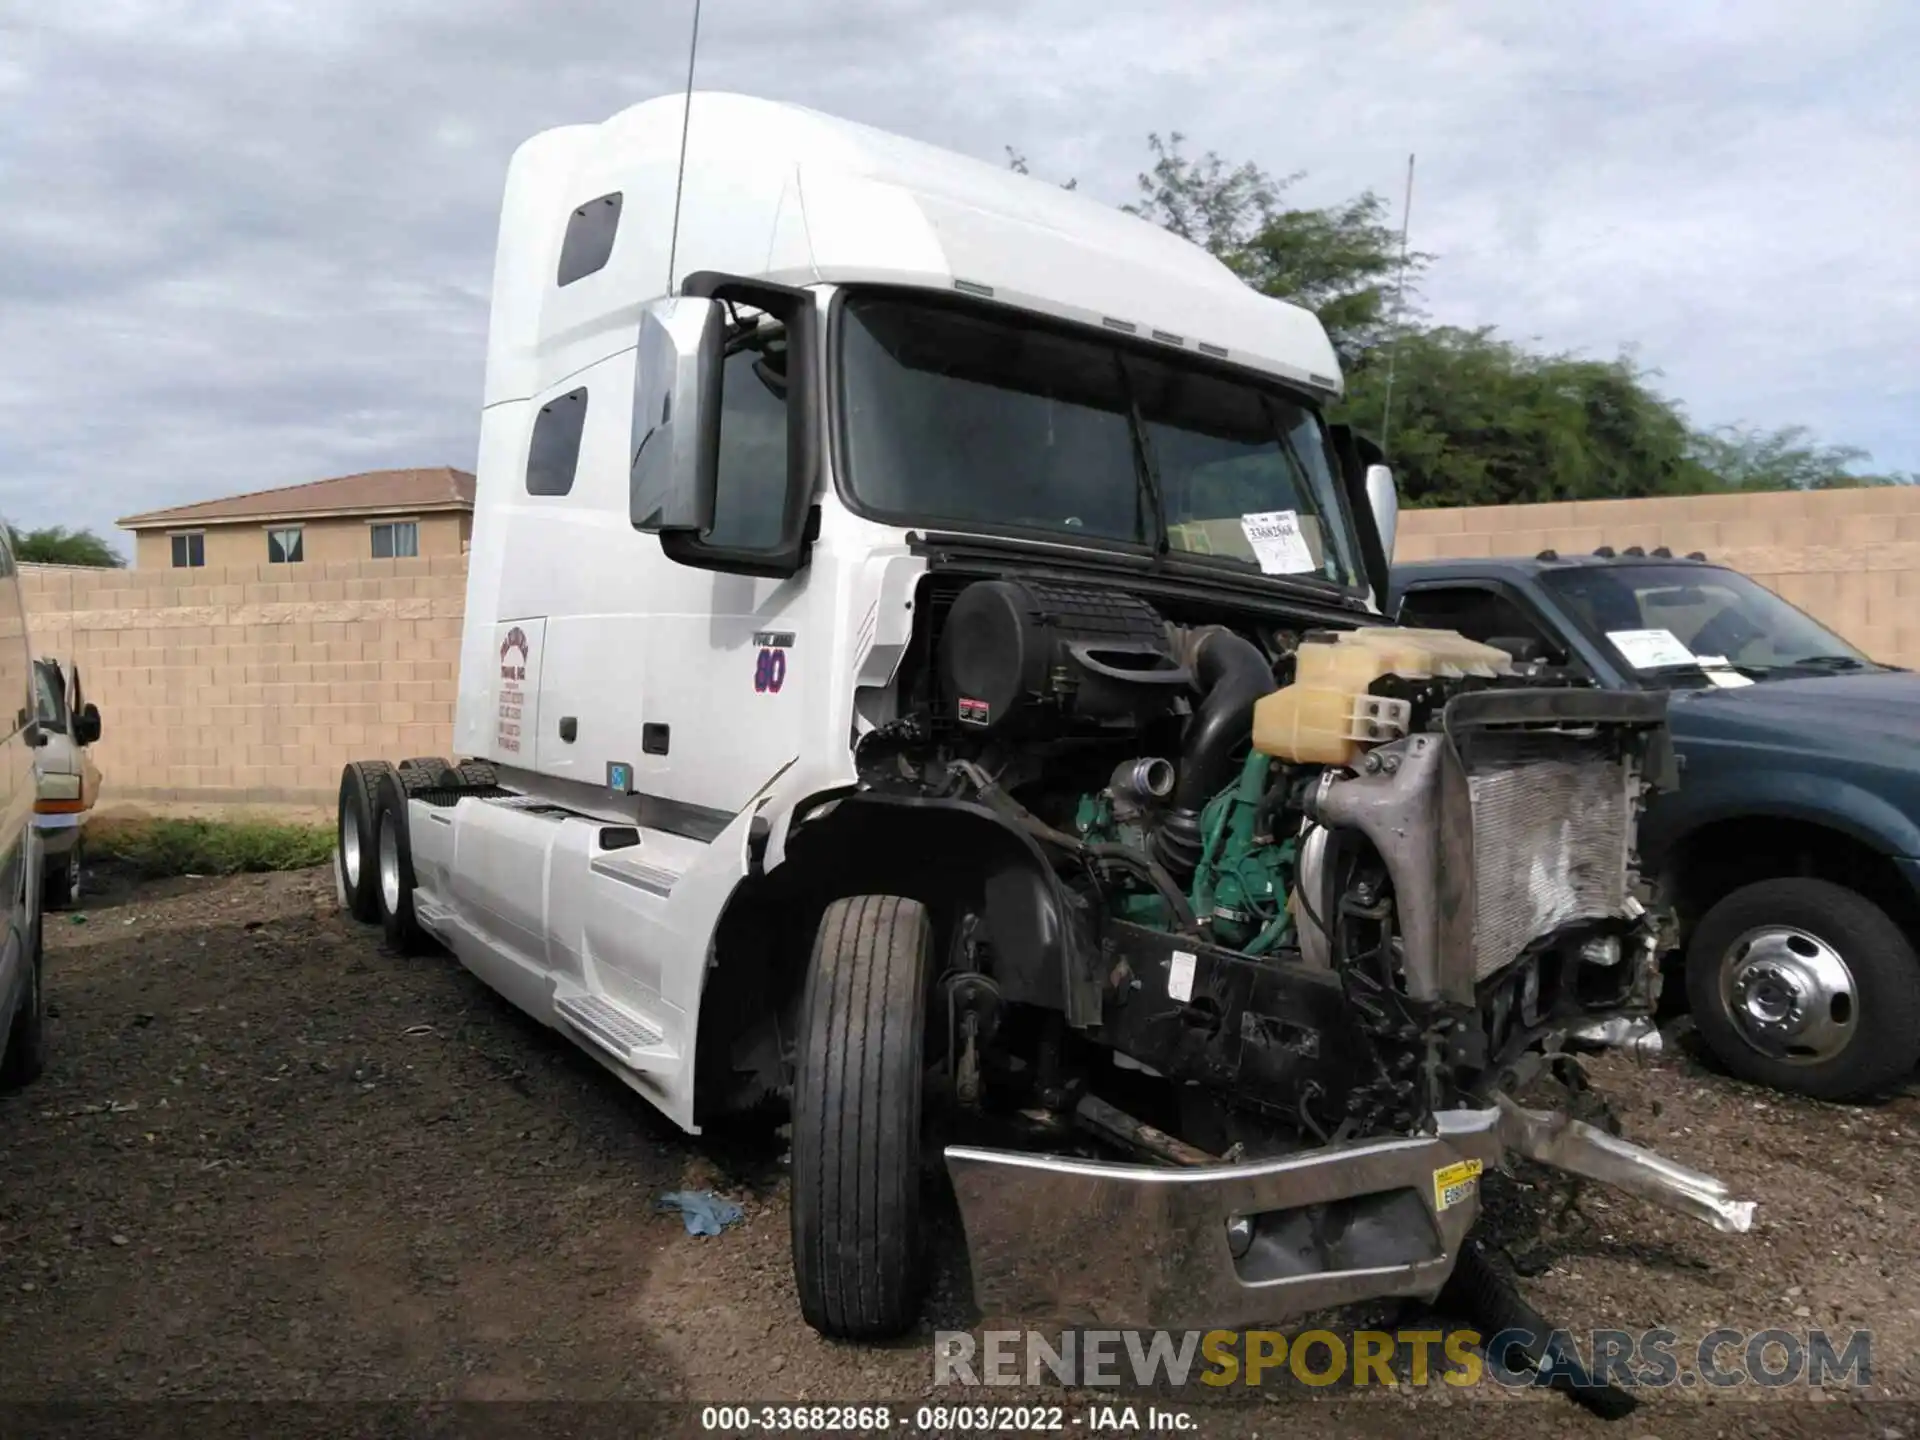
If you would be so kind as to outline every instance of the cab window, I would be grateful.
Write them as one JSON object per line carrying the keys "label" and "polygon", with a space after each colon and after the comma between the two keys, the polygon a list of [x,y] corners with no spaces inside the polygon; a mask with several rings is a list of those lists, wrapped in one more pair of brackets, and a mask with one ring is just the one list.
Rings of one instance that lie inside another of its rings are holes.
{"label": "cab window", "polygon": [[1483,644],[1498,644],[1521,660],[1539,659],[1551,664],[1566,664],[1565,648],[1514,599],[1498,590],[1480,586],[1419,587],[1406,593],[1397,616],[1402,625],[1420,628],[1452,630]]}
{"label": "cab window", "polygon": [[718,496],[712,530],[704,542],[716,548],[756,550],[777,546],[783,538],[788,477],[788,415],[785,395],[784,328],[770,325],[727,357],[723,371],[718,456]]}

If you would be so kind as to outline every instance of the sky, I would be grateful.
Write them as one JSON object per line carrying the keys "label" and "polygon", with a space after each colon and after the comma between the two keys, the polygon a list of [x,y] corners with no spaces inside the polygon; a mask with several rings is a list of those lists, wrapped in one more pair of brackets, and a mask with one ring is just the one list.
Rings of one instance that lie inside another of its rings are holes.
{"label": "sky", "polygon": [[[1372,188],[1399,206],[1409,152],[1418,154],[1411,243],[1434,256],[1419,297],[1431,321],[1496,328],[1514,339],[1606,358],[1630,350],[1699,424],[1807,425],[1819,440],[1865,447],[1875,469],[1920,470],[1920,7],[1909,0],[1369,0],[1046,0],[704,0],[697,83],[797,102],[1000,163],[1013,145],[1034,171],[1116,204],[1132,200],[1151,130],[1299,179],[1290,202],[1327,205]],[[684,85],[691,0],[86,0],[0,0],[0,513],[17,526],[89,526],[131,550],[115,519],[142,510],[380,467],[474,463],[497,204],[512,148],[545,126],[594,120]]]}

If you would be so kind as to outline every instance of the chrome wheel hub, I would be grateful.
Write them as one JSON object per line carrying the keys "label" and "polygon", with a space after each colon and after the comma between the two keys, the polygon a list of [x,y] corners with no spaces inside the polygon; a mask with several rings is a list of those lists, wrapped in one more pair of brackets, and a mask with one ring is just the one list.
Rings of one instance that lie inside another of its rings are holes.
{"label": "chrome wheel hub", "polygon": [[380,828],[378,847],[379,882],[383,904],[388,915],[398,914],[401,897],[400,870],[396,833],[392,823],[383,823]]}
{"label": "chrome wheel hub", "polygon": [[1817,1064],[1841,1054],[1853,1036],[1859,1007],[1854,979],[1842,956],[1821,938],[1791,926],[1768,926],[1749,931],[1734,942],[1722,959],[1720,997],[1734,1028],[1748,1044],[1768,1057],[1793,1064]]}
{"label": "chrome wheel hub", "polygon": [[351,814],[344,814],[341,829],[341,854],[346,885],[349,891],[356,890],[360,882],[362,858],[359,828]]}

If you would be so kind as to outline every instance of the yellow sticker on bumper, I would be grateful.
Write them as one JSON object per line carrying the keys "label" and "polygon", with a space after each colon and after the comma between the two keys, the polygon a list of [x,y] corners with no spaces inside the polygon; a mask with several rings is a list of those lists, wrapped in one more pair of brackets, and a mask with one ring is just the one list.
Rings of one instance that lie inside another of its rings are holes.
{"label": "yellow sticker on bumper", "polygon": [[1484,1165],[1480,1159],[1468,1159],[1437,1169],[1433,1175],[1435,1205],[1437,1210],[1443,1211],[1472,1197],[1475,1192],[1478,1177],[1483,1173]]}

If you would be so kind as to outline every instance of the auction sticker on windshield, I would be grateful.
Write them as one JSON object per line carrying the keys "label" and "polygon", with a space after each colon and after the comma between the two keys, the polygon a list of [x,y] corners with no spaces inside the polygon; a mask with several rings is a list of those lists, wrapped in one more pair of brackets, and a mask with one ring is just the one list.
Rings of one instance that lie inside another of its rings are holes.
{"label": "auction sticker on windshield", "polygon": [[1734,688],[1751,685],[1754,681],[1732,668],[1727,658],[1723,656],[1697,655],[1696,659],[1712,685],[1723,688]]}
{"label": "auction sticker on windshield", "polygon": [[1608,630],[1607,637],[1630,665],[1638,669],[1650,669],[1673,665],[1688,665],[1697,663],[1696,657],[1667,629]]}
{"label": "auction sticker on windshield", "polygon": [[1245,513],[1240,519],[1241,527],[1263,572],[1269,574],[1296,574],[1314,572],[1316,567],[1295,511]]}

